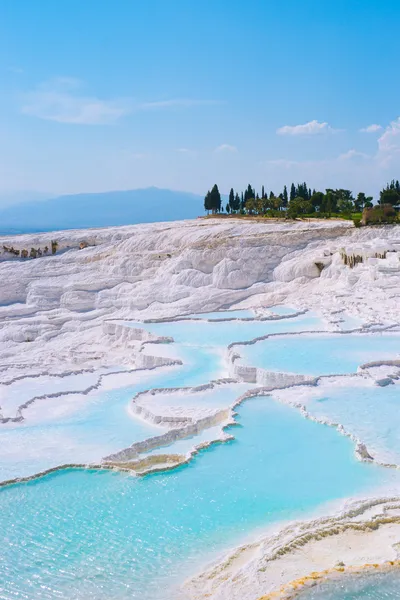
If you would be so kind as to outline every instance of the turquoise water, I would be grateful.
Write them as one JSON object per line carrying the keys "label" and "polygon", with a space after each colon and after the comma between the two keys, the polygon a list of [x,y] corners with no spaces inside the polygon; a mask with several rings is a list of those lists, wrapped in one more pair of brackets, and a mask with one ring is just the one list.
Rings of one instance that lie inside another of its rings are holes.
{"label": "turquoise water", "polygon": [[[79,410],[72,411],[71,415],[62,415],[48,419],[30,419],[29,410],[46,412],[47,401],[39,401],[24,413],[26,420],[22,423],[0,428],[0,480],[10,479],[20,476],[27,476],[69,462],[82,463],[99,461],[103,457],[142,439],[162,433],[160,429],[128,416],[127,409],[134,394],[143,389],[163,387],[196,386],[227,374],[222,363],[222,352],[233,339],[247,339],[258,335],[261,327],[263,332],[281,331],[289,328],[297,329],[320,328],[319,319],[313,315],[301,318],[267,322],[214,322],[184,321],[173,323],[139,324],[143,327],[159,335],[173,336],[176,341],[174,345],[183,365],[142,374],[134,384],[114,390],[98,391],[85,398]],[[44,393],[41,379],[24,380],[24,395],[20,394],[21,402],[27,400],[26,390],[30,390],[31,397]],[[4,394],[8,393],[15,411],[18,402],[18,394],[13,394],[12,389],[5,388]],[[64,381],[58,381],[55,390],[68,389],[69,381],[67,377]],[[67,397],[59,401],[64,407],[72,400]],[[158,345],[153,352],[162,351],[162,347]],[[51,413],[57,401],[52,401]],[[79,388],[79,384],[73,384],[73,388]],[[81,383],[82,389],[88,384]],[[47,384],[46,391],[51,391]]]}
{"label": "turquoise water", "polygon": [[400,596],[400,573],[395,571],[388,573],[376,573],[367,575],[351,576],[346,576],[336,581],[322,583],[313,588],[298,595],[299,600],[391,600],[389,599],[397,600]]}
{"label": "turquoise water", "polygon": [[237,349],[242,358],[242,363],[274,371],[283,371],[315,375],[349,373],[357,371],[358,365],[371,361],[389,358],[393,359],[400,356],[400,335],[376,333],[375,334],[329,335],[329,334],[309,336],[286,336],[270,338],[248,346],[238,346]]}
{"label": "turquoise water", "polygon": [[400,385],[392,385],[381,387],[374,385],[372,383],[367,386],[358,387],[352,386],[344,387],[344,386],[322,389],[320,395],[313,394],[311,398],[302,400],[310,413],[320,418],[327,418],[334,422],[341,423],[347,431],[365,442],[371,454],[380,461],[400,464],[400,421],[399,417],[400,399]]}
{"label": "turquoise water", "polygon": [[277,306],[273,306],[268,309],[269,310],[278,315],[283,316],[294,314],[299,311],[298,310],[298,309],[282,305],[275,305]]}
{"label": "turquoise water", "polygon": [[194,344],[198,346],[218,346],[227,347],[231,342],[249,340],[270,333],[276,333],[290,331],[309,331],[325,329],[323,322],[315,314],[309,313],[308,314],[288,319],[265,321],[227,321],[217,322],[187,321],[152,323],[143,323],[133,322],[128,325],[145,329],[159,336],[169,336],[174,338],[175,342],[189,344]]}
{"label": "turquoise water", "polygon": [[[269,398],[255,398],[239,406],[239,426],[229,429],[236,439],[225,444],[217,444],[202,452],[188,465],[172,472],[138,478],[110,471],[67,470],[41,479],[0,489],[0,538],[3,542],[0,554],[0,600],[41,600],[178,600],[175,585],[197,570],[217,553],[241,542],[251,532],[258,528],[292,518],[306,518],[324,503],[371,492],[380,486],[398,481],[399,474],[355,461],[353,443],[330,428],[305,420],[296,411]],[[187,322],[138,324],[154,333],[173,337],[184,365],[144,373],[130,386],[93,393],[80,408],[67,415],[0,428],[0,473],[3,478],[30,474],[72,460],[94,460],[163,430],[129,417],[127,408],[134,393],[147,388],[199,385],[220,376],[223,369],[221,350],[233,341],[244,340],[275,332],[322,329],[323,325],[315,315],[309,314],[280,321],[252,322]],[[318,365],[318,374],[334,364],[350,370],[363,354],[370,352],[398,353],[400,336],[369,336],[370,347],[366,347],[367,336],[328,336],[324,334],[316,344],[314,336],[274,338],[245,349],[268,347],[268,363],[284,361],[294,370],[306,372],[310,365]],[[214,396],[203,395],[208,406],[235,396],[234,389],[227,394],[219,387]],[[290,352],[279,346],[281,340],[301,343],[290,347]],[[188,449],[187,439],[175,447]]]}
{"label": "turquoise water", "polygon": [[[210,352],[202,348],[187,346],[183,351],[184,365],[142,373],[134,384],[118,389],[98,391],[83,400],[82,406],[71,414],[48,420],[30,420],[28,410],[26,422],[0,427],[0,481],[22,476],[27,476],[69,462],[82,463],[99,461],[102,457],[128,446],[134,442],[156,435],[162,434],[165,430],[129,416],[127,411],[133,395],[141,390],[151,388],[199,385],[216,378],[219,374],[221,367],[217,358],[210,358]],[[34,406],[46,413],[46,400],[37,402]],[[36,394],[35,380],[32,380],[32,395]],[[65,398],[59,401],[65,404],[69,401]]]}
{"label": "turquoise water", "polygon": [[247,402],[239,408],[241,427],[233,428],[236,441],[217,445],[203,452],[189,465],[173,472],[138,479],[122,474],[108,472],[68,471],[28,483],[5,487],[0,492],[0,534],[3,541],[0,557],[0,598],[38,599],[123,600],[138,598],[142,600],[175,600],[177,594],[167,592],[170,586],[194,570],[213,553],[237,543],[252,529],[284,519],[304,517],[323,502],[366,492],[383,482],[386,472],[354,460],[352,443],[333,430],[303,419],[297,412],[268,398],[258,398]]}

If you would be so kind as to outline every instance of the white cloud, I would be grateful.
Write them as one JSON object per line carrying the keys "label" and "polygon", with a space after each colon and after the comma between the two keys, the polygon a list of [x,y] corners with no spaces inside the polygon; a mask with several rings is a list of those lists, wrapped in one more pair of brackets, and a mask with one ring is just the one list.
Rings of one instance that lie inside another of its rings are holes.
{"label": "white cloud", "polygon": [[228,144],[224,143],[226,144],[221,144],[221,145],[215,148],[214,152],[219,153],[223,153],[227,152],[230,153],[236,153],[238,150],[236,146]]}
{"label": "white cloud", "polygon": [[389,126],[387,126],[384,132],[378,139],[378,146],[379,152],[387,152],[399,148],[400,142],[400,117],[395,120],[391,122]]}
{"label": "white cloud", "polygon": [[25,96],[22,108],[22,113],[43,119],[63,123],[92,125],[97,124],[106,124],[111,123],[130,112],[131,108],[128,101],[104,100],[94,97],[79,95],[80,83],[77,79],[63,77],[54,79],[40,85],[34,90]]}
{"label": "white cloud", "polygon": [[23,97],[23,105],[21,110],[25,114],[42,119],[63,123],[92,125],[112,123],[123,117],[136,111],[152,109],[161,109],[175,107],[188,107],[200,105],[218,104],[214,101],[190,99],[173,99],[150,102],[135,102],[132,98],[112,99],[103,99],[93,96],[86,96],[81,93],[82,83],[77,79],[66,77],[58,77],[41,84]]}
{"label": "white cloud", "polygon": [[372,124],[364,128],[362,128],[358,131],[365,133],[374,133],[380,131],[382,128],[382,126],[377,124]]}
{"label": "white cloud", "polygon": [[371,157],[367,154],[359,151],[357,151],[354,149],[350,149],[350,150],[343,154],[339,155],[338,160],[350,160],[356,158],[358,158],[367,159]]}
{"label": "white cloud", "polygon": [[338,131],[339,130],[334,129],[326,122],[318,122],[317,120],[313,120],[307,123],[293,126],[287,125],[277,129],[277,135],[311,135],[331,133]]}

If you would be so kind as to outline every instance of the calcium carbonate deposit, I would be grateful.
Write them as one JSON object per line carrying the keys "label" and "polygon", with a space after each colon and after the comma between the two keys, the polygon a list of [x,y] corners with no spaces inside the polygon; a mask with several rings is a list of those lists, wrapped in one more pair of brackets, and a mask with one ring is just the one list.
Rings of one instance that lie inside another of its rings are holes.
{"label": "calcium carbonate deposit", "polygon": [[3,599],[144,600],[254,600],[272,598],[319,598],[319,586],[336,599],[345,576],[350,590],[376,584],[369,571],[378,568],[390,596],[400,557],[400,412],[400,227],[385,226],[356,229],[348,221],[272,222],[210,219],[5,237],[0,246],[20,251],[40,248],[36,258],[22,258],[4,249],[0,255],[0,531],[4,546],[0,555],[0,595]]}

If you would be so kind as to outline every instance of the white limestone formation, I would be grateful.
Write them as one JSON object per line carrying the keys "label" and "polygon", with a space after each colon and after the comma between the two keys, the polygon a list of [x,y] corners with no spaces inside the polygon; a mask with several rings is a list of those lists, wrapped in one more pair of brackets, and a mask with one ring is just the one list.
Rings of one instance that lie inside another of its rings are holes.
{"label": "white limestone formation", "polygon": [[[285,223],[210,219],[172,223],[160,223],[113,228],[26,235],[0,238],[0,244],[18,250],[49,247],[50,253],[34,259],[19,257],[3,250],[0,255],[0,391],[21,381],[46,378],[46,393],[31,396],[24,391],[23,402],[11,414],[1,415],[0,427],[7,426],[10,419],[23,420],[34,403],[51,396],[52,377],[66,383],[57,387],[57,398],[73,392],[84,396],[104,382],[111,372],[145,370],[180,363],[169,338],[158,338],[137,326],[131,328],[128,323],[231,308],[240,309],[252,308],[258,316],[268,315],[268,307],[283,303],[301,311],[312,308],[338,329],[342,313],[367,325],[399,326],[400,317],[400,227],[383,226],[354,229],[350,222],[324,221]],[[237,346],[226,354],[230,378],[255,386],[227,406],[216,409],[195,409],[161,402],[161,395],[149,393],[134,398],[130,410],[138,417],[164,426],[160,435],[134,444],[104,458],[112,464],[137,460],[145,453],[213,426],[219,426],[218,439],[230,439],[224,427],[233,421],[235,406],[248,397],[265,394],[277,389],[312,386],[316,380],[300,374],[276,373],[242,364],[237,359]],[[193,598],[252,598],[269,592],[312,570],[330,568],[327,549],[316,545],[315,555],[322,560],[276,562],[269,568],[271,549],[286,548],[292,536],[304,530],[313,539],[313,528],[297,525],[272,540],[239,551],[225,562],[191,583],[188,589]],[[399,378],[398,360],[364,366],[354,378],[372,378],[376,386],[390,385]],[[349,433],[354,441],[357,455],[362,461],[375,459],[362,440]],[[375,555],[369,541],[365,551],[357,561]],[[292,402],[307,418],[313,418],[304,405]],[[336,527],[339,521],[315,523],[316,528],[328,526]],[[51,255],[51,240],[58,240],[57,254]],[[181,459],[186,461],[199,449],[195,447]],[[338,423],[328,423],[346,435],[346,430]],[[340,536],[343,541],[340,552],[353,556]],[[282,393],[279,399],[290,402],[290,394]],[[382,559],[392,554],[376,551]],[[365,535],[355,551],[365,545]],[[167,461],[157,468],[170,468]],[[381,549],[380,536],[375,541]],[[264,573],[260,565],[269,567]],[[390,531],[382,526],[379,531]],[[81,388],[74,387],[79,380]]]}
{"label": "white limestone formation", "polygon": [[[400,280],[400,263],[397,259],[400,236],[399,229],[391,226],[355,230],[346,222],[322,222],[286,224],[207,220],[163,224],[159,223],[106,229],[35,234],[1,238],[0,243],[18,249],[49,245],[52,238],[58,241],[57,254],[33,259],[22,259],[4,252],[0,257],[0,381],[15,376],[70,369],[122,364],[131,366],[134,361],[133,338],[122,340],[119,335],[127,336],[126,328],[110,333],[108,321],[170,317],[191,312],[221,309],[232,305],[262,307],[284,301],[300,308],[312,308],[328,312],[339,308],[371,322],[395,320],[398,316],[396,296],[384,290],[397,288]],[[342,248],[350,255],[362,247],[365,256],[379,252],[386,255],[385,259],[369,259],[351,269],[342,263]],[[78,249],[82,238],[90,244],[87,248]]]}
{"label": "white limestone formation", "polygon": [[325,578],[342,576],[346,573],[365,572],[369,569],[399,567],[400,521],[400,503],[397,497],[350,502],[338,513],[304,522],[294,522],[278,531],[271,531],[259,539],[253,540],[230,552],[219,561],[211,565],[202,573],[185,583],[183,590],[185,598],[189,600],[274,600],[291,600],[300,591],[315,584]]}

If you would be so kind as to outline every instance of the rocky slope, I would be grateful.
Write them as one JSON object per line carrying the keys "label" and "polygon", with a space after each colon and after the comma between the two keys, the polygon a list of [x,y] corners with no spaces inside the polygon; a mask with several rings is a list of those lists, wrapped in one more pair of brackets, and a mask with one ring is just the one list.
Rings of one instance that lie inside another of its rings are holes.
{"label": "rocky slope", "polygon": [[[0,259],[0,383],[20,376],[46,372],[55,373],[100,366],[132,365],[134,358],[130,349],[133,333],[129,336],[110,335],[109,320],[161,318],[201,311],[211,311],[233,306],[266,306],[284,301],[303,308],[315,308],[329,312],[346,309],[350,314],[361,314],[364,319],[388,321],[397,319],[400,282],[400,228],[390,226],[355,230],[348,222],[253,223],[236,220],[203,220],[130,226],[117,228],[82,230],[1,238],[0,245],[17,249],[50,246],[50,239],[58,240],[57,255],[21,260],[3,249]],[[363,261],[351,269],[344,256],[361,256]],[[89,245],[85,249],[78,249],[81,242]],[[375,259],[375,255],[387,257]]]}

